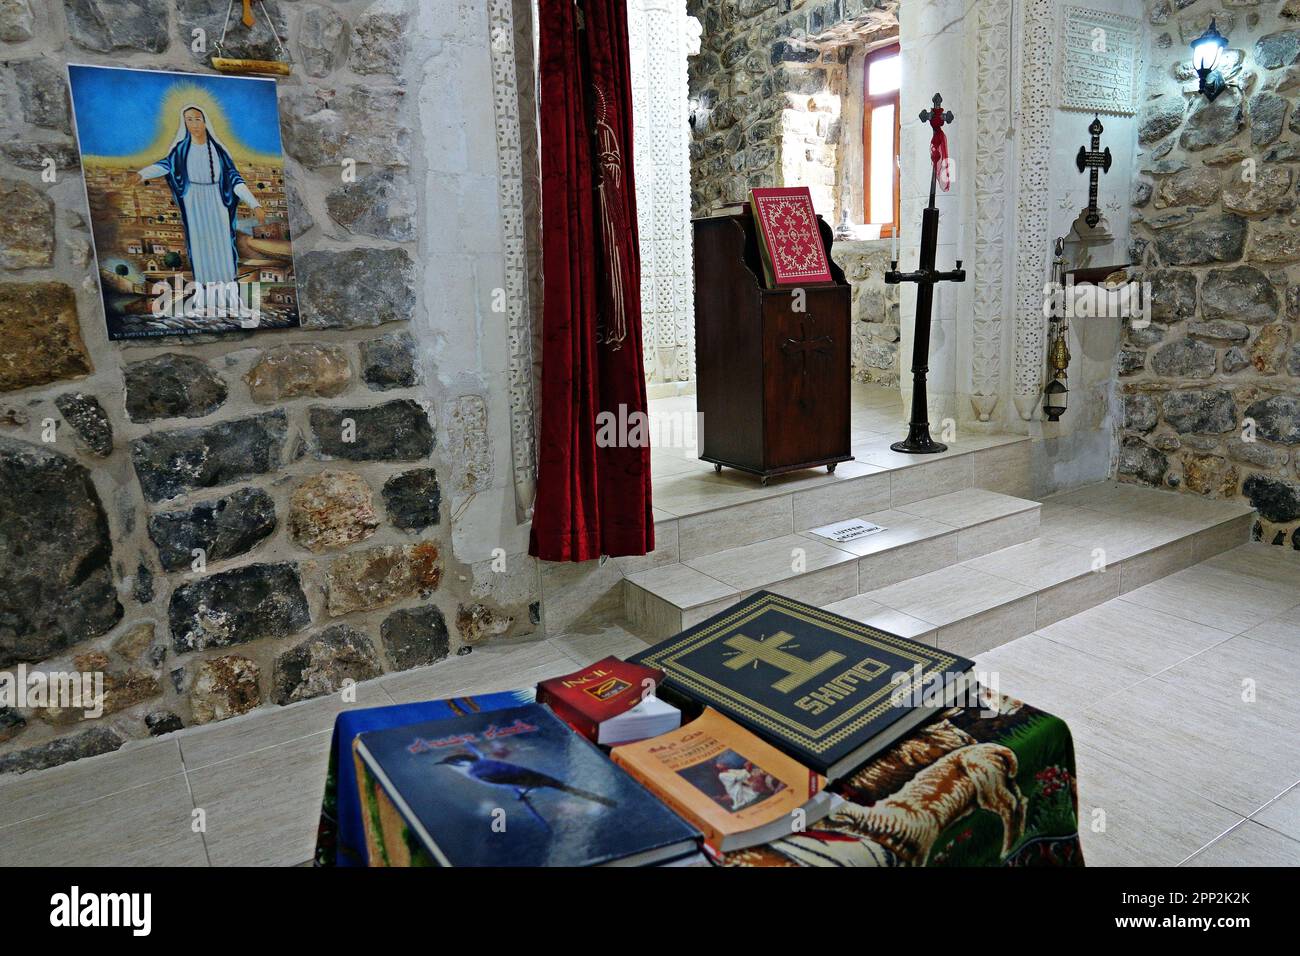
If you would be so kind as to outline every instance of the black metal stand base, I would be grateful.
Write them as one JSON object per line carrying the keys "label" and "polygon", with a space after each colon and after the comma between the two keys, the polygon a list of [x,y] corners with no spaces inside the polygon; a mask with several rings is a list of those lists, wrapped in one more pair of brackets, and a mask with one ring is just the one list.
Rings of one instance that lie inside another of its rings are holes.
{"label": "black metal stand base", "polygon": [[910,425],[908,437],[901,441],[891,444],[891,450],[902,453],[919,454],[933,454],[945,452],[949,447],[945,444],[934,441],[929,434],[928,423],[916,423]]}

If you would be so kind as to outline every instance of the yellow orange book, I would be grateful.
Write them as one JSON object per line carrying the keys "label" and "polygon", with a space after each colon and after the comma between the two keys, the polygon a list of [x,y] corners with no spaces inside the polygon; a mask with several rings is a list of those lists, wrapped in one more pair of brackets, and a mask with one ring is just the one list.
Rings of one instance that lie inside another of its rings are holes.
{"label": "yellow orange book", "polygon": [[715,855],[764,843],[811,826],[828,814],[839,800],[824,789],[826,779],[771,746],[720,713],[707,707],[699,718],[672,732],[612,749],[611,758],[679,814],[704,833],[706,848]]}

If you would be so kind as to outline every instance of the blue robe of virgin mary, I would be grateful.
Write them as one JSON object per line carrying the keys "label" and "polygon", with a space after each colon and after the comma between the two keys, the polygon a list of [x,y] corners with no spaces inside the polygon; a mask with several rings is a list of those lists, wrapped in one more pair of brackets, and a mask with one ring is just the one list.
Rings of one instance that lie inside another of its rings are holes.
{"label": "blue robe of virgin mary", "polygon": [[[192,267],[197,257],[194,252],[200,245],[199,238],[192,234],[192,228],[184,199],[190,187],[189,156],[193,144],[191,136],[187,132],[165,158],[154,164],[162,170],[175,202],[180,210]],[[235,226],[237,209],[240,201],[235,188],[245,183],[226,149],[211,136],[203,148],[210,146],[217,161],[213,170],[220,200],[226,211],[228,231],[227,245],[231,259],[230,278],[234,276],[238,262],[238,254],[235,244]],[[196,271],[195,278],[199,283],[204,281]]]}

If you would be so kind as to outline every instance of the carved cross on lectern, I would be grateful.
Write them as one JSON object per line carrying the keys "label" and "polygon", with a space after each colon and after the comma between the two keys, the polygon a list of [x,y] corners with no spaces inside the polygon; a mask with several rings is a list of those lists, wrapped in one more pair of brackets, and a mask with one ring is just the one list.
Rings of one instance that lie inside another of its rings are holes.
{"label": "carved cross on lectern", "polygon": [[787,338],[781,343],[780,348],[783,353],[792,357],[798,355],[801,365],[801,371],[798,389],[798,401],[801,406],[808,407],[805,389],[807,382],[809,353],[825,354],[830,352],[833,346],[833,339],[829,334],[810,338],[806,322],[801,322],[801,339]]}
{"label": "carved cross on lectern", "polygon": [[809,352],[826,353],[832,348],[833,341],[830,335],[824,335],[813,338],[809,338],[806,324],[801,323],[801,339],[787,338],[780,347],[783,353],[790,355],[798,355],[801,360],[801,375],[806,377],[808,370],[807,360]]}
{"label": "carved cross on lectern", "polygon": [[1091,138],[1091,150],[1080,147],[1076,157],[1076,165],[1079,172],[1089,171],[1089,203],[1085,210],[1085,221],[1089,227],[1096,227],[1100,221],[1101,217],[1098,205],[1098,168],[1107,174],[1112,164],[1111,152],[1108,146],[1104,151],[1100,150],[1100,136],[1104,129],[1097,115],[1087,128]]}

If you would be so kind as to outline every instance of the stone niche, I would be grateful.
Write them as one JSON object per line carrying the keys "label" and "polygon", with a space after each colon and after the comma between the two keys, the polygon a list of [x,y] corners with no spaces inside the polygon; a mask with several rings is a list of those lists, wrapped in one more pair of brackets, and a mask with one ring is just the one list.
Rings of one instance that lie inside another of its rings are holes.
{"label": "stone niche", "polygon": [[[1126,328],[1119,366],[1122,414],[1118,477],[1212,498],[1243,498],[1257,509],[1256,538],[1300,550],[1300,342],[1297,335],[1300,307],[1300,216],[1295,205],[1300,179],[1300,123],[1294,92],[1300,85],[1300,12],[1294,4],[1229,5],[1228,11],[1158,1],[1148,5],[1153,39],[1148,79],[1149,98],[1139,120],[1140,178],[1135,186],[1131,255],[1141,262],[1153,295],[1152,325]],[[1188,41],[1203,30],[1212,12],[1231,43],[1232,85],[1211,104],[1200,95],[1188,59]]]}
{"label": "stone niche", "polygon": [[[690,0],[687,10],[703,24],[700,53],[689,59],[691,214],[705,216],[717,205],[746,202],[750,188],[799,185],[809,187],[817,211],[834,227],[847,209],[851,223],[861,220],[862,196],[861,103],[852,91],[861,89],[864,53],[898,38],[898,0],[741,0],[713,3]],[[898,290],[884,287],[887,242],[837,242],[833,254],[854,288],[852,361],[855,379],[889,385],[898,384]]]}
{"label": "stone niche", "polygon": [[[109,343],[94,283],[84,193],[70,129],[64,64],[73,61],[210,72],[190,43],[194,26],[217,36],[226,0],[51,0],[0,3],[0,96],[17,108],[4,114],[0,158],[0,200],[15,214],[0,221],[0,514],[0,671],[103,673],[104,716],[91,720],[59,706],[0,707],[0,774],[28,771],[119,748],[127,741],[340,691],[341,686],[528,634],[538,622],[538,570],[514,524],[514,477],[490,449],[510,442],[509,409],[487,398],[509,391],[505,362],[469,332],[505,277],[486,263],[504,261],[497,210],[500,155],[492,136],[466,136],[466,117],[493,116],[495,94],[516,92],[490,64],[490,24],[509,20],[510,4],[455,0],[433,5],[406,0],[321,4],[267,0],[266,7],[295,56],[294,76],[279,91],[292,229],[305,322],[302,330]],[[232,56],[271,56],[275,50],[264,25],[231,48]],[[441,192],[430,204],[411,173],[417,154]],[[503,546],[508,574],[456,542],[465,540],[486,551]],[[355,182],[340,176],[342,157],[358,159]],[[416,236],[434,236],[431,255],[419,254]],[[478,408],[472,429],[460,426],[465,408]],[[42,175],[53,157],[55,180]]]}

